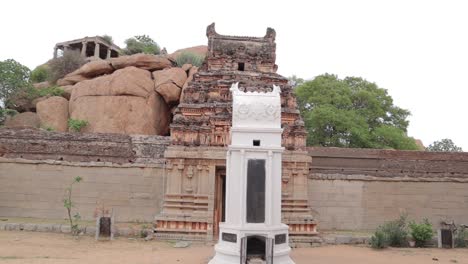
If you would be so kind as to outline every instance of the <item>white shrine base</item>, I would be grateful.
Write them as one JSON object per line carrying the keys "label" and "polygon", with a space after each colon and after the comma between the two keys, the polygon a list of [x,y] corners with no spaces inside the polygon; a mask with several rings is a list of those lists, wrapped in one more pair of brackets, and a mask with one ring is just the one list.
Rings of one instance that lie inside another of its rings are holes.
{"label": "white shrine base", "polygon": [[[276,226],[266,226],[263,224],[248,224],[242,227],[229,225],[225,223],[220,223],[220,233],[218,243],[215,247],[215,256],[209,262],[209,264],[239,264],[241,255],[241,238],[248,236],[261,236],[270,238],[274,238],[275,235],[286,234],[286,239],[285,243],[274,245],[274,264],[294,264],[289,255],[291,248],[289,247],[288,226],[284,224]],[[237,239],[236,243],[224,241],[222,239],[222,233],[237,234]]]}

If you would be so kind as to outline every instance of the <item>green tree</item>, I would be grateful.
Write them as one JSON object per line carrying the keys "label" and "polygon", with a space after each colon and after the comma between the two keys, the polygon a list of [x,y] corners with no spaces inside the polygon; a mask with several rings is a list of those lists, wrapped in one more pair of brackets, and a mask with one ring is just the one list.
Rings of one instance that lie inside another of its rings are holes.
{"label": "green tree", "polygon": [[32,82],[34,83],[38,83],[46,81],[49,77],[49,71],[48,66],[44,65],[41,65],[37,67],[31,72],[31,76],[30,77]]}
{"label": "green tree", "polygon": [[31,71],[27,67],[12,59],[9,59],[4,61],[0,61],[0,102],[5,103],[14,93],[20,89],[30,86],[30,77]]}
{"label": "green tree", "polygon": [[364,79],[355,77],[347,77],[340,80],[336,75],[324,74],[317,77],[311,81],[307,81],[295,88],[295,92],[297,96],[299,107],[303,116],[308,134],[307,141],[309,145],[317,146],[338,147],[373,148],[387,148],[413,150],[417,149],[414,139],[407,136],[407,131],[409,111],[395,106],[391,97],[385,89],[380,88],[374,83],[369,82]]}
{"label": "green tree", "polygon": [[433,142],[433,143],[429,145],[426,149],[427,151],[440,152],[463,152],[462,148],[455,145],[453,141],[450,139],[441,139],[443,140]]}
{"label": "green tree", "polygon": [[125,55],[130,55],[139,53],[154,54],[159,54],[160,52],[160,48],[158,44],[152,39],[149,36],[145,35],[139,35],[132,38],[125,40],[126,48],[122,50]]}

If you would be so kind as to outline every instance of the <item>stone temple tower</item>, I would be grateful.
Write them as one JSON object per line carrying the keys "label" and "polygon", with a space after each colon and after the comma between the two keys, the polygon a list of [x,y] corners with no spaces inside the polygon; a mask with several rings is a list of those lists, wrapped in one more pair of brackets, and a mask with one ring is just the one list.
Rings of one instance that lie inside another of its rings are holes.
{"label": "stone temple tower", "polygon": [[220,232],[219,223],[225,222],[227,215],[226,207],[227,183],[230,179],[227,175],[226,162],[227,147],[233,143],[231,132],[233,109],[233,100],[230,88],[233,83],[239,83],[239,89],[245,92],[271,92],[273,85],[281,87],[280,102],[280,118],[279,125],[283,133],[278,135],[281,141],[279,145],[285,149],[282,154],[281,175],[281,195],[277,197],[281,202],[281,218],[289,227],[290,240],[299,243],[311,241],[316,232],[316,218],[308,203],[308,176],[311,159],[306,150],[306,131],[298,109],[292,87],[288,83],[288,79],[276,73],[276,54],[275,31],[269,27],[263,37],[233,36],[217,34],[214,23],[207,27],[208,52],[204,62],[189,84],[182,91],[180,103],[174,110],[174,116],[170,127],[171,145],[165,150],[165,191],[161,211],[155,218],[155,229],[157,237],[171,239],[182,239],[212,241],[218,239]]}
{"label": "stone temple tower", "polygon": [[288,242],[288,226],[281,223],[281,179],[282,153],[284,149],[281,145],[281,117],[280,88],[275,84],[271,92],[243,92],[238,89],[238,83],[232,85],[233,105],[233,112],[231,134],[231,143],[228,148],[226,162],[227,175],[226,194],[226,213],[225,222],[220,223],[220,232],[215,256],[209,264],[248,263],[261,263],[294,264],[289,256],[290,248]]}

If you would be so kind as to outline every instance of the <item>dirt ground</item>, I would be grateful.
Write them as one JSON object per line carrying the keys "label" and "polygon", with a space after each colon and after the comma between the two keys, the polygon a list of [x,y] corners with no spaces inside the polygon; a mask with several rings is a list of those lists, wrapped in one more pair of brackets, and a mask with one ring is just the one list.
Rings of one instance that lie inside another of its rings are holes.
{"label": "dirt ground", "polygon": [[[119,238],[113,241],[96,241],[91,237],[84,237],[74,238],[66,234],[59,234],[31,232],[0,231],[0,263],[49,264],[81,264],[85,263],[114,264],[178,264],[182,263],[193,264],[205,264],[213,254],[213,246],[194,244],[187,248],[173,248],[173,244],[168,242],[151,241],[147,242],[142,240]],[[361,264],[365,263],[386,264],[402,264],[453,263],[468,264],[468,249],[443,250],[439,249],[390,249],[377,251],[363,246],[328,246],[324,247],[292,249],[292,258],[298,264],[314,263],[327,264]]]}

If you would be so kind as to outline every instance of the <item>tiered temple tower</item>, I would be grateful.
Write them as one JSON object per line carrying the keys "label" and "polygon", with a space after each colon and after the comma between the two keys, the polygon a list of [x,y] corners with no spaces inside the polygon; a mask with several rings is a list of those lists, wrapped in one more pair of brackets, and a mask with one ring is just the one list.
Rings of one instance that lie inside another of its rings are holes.
{"label": "tiered temple tower", "polygon": [[214,23],[207,27],[208,51],[206,59],[190,83],[182,92],[180,103],[174,112],[174,117],[171,126],[171,145],[166,151],[166,189],[162,213],[156,217],[155,229],[157,236],[171,238],[184,238],[208,240],[216,239],[219,232],[218,223],[225,221],[226,151],[231,142],[232,96],[229,90],[233,83],[237,83],[245,91],[265,92],[270,91],[274,85],[281,87],[281,111],[282,145],[286,150],[283,154],[281,184],[282,182],[282,221],[290,226],[290,238],[305,239],[316,233],[316,223],[308,202],[307,180],[311,159],[305,150],[306,138],[306,131],[298,110],[292,87],[288,83],[287,78],[277,74],[275,31],[268,27],[265,37],[251,37],[227,36],[216,33]]}

